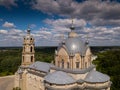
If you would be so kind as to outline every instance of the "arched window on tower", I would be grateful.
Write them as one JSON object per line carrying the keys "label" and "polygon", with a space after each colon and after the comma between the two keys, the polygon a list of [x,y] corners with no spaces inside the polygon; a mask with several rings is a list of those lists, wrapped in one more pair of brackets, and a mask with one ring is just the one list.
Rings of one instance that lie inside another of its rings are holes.
{"label": "arched window on tower", "polygon": [[33,56],[31,56],[31,62],[33,62]]}
{"label": "arched window on tower", "polygon": [[64,60],[62,58],[62,68],[64,68]]}
{"label": "arched window on tower", "polygon": [[31,44],[33,39],[31,38],[30,38],[30,42]]}
{"label": "arched window on tower", "polygon": [[30,52],[32,52],[32,46],[30,49]]}
{"label": "arched window on tower", "polygon": [[80,68],[79,67],[80,62],[76,62],[76,68]]}

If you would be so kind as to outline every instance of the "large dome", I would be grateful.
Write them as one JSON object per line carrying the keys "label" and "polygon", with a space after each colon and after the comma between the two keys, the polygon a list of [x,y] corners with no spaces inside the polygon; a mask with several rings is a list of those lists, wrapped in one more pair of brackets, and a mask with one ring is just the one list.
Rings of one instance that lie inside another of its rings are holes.
{"label": "large dome", "polygon": [[74,35],[72,31],[69,35],[69,36],[65,41],[65,46],[68,52],[68,54],[73,55],[76,53],[80,53],[83,57],[85,53],[87,48],[86,44],[80,39],[80,36],[79,38],[75,32],[74,31]]}

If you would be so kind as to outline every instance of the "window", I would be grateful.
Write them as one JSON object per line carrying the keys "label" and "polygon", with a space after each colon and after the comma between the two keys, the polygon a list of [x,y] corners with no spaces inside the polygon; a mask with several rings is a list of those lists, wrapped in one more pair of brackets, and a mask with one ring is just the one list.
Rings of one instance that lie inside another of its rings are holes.
{"label": "window", "polygon": [[64,68],[64,60],[62,58],[62,68]]}
{"label": "window", "polygon": [[31,56],[31,62],[33,62],[33,56]]}
{"label": "window", "polygon": [[69,62],[67,62],[67,68],[69,68]]}
{"label": "window", "polygon": [[76,68],[79,68],[79,62],[76,62]]}
{"label": "window", "polygon": [[24,55],[23,57],[23,63],[24,61]]}
{"label": "window", "polygon": [[30,49],[30,52],[32,52],[32,46]]}

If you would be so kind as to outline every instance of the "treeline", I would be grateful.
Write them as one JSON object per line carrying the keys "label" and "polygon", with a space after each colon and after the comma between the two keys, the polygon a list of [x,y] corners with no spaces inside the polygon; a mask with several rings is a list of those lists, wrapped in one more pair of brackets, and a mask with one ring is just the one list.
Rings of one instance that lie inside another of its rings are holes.
{"label": "treeline", "polygon": [[[21,58],[22,60],[21,56],[22,58],[22,48],[2,48],[0,51],[0,76],[2,76],[11,75],[15,73],[19,67],[21,63]],[[43,48],[38,47],[36,48],[35,49],[35,60],[37,61],[41,61],[48,62],[50,63],[53,59],[54,61],[54,52],[56,48],[54,47],[49,47],[45,48],[41,47]]]}
{"label": "treeline", "polygon": [[21,62],[21,49],[8,49],[6,50],[5,48],[4,50],[0,50],[0,76],[4,76],[14,74],[14,73],[18,68]]}
{"label": "treeline", "polygon": [[111,79],[112,83],[111,90],[120,90],[120,50],[107,50],[109,51],[105,51],[97,54],[98,58],[92,63],[95,63],[97,67],[97,70],[104,73],[109,75]]}

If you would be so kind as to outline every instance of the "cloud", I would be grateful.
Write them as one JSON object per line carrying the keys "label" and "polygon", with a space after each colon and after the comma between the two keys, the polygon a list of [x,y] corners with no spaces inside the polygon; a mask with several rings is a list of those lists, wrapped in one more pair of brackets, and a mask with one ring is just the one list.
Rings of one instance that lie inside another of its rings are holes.
{"label": "cloud", "polygon": [[[70,19],[57,19],[55,20],[51,19],[47,19],[43,21],[45,22],[45,23],[49,25],[50,25],[54,32],[54,33],[57,32],[63,33],[70,32],[70,29],[68,28],[70,28],[72,24],[72,20]],[[74,27],[75,25],[76,29],[79,29],[85,27],[87,23],[86,22],[85,20],[81,19],[74,19]]]}
{"label": "cloud", "polygon": [[64,14],[62,15],[68,15],[68,12],[69,14],[73,12],[75,8],[74,7],[74,2],[71,1],[73,0],[65,0],[67,1],[61,0],[34,0],[32,3],[32,8],[35,9],[36,9],[49,14],[62,14],[60,15]]}
{"label": "cloud", "polygon": [[[78,18],[74,19],[74,25],[76,28],[75,32],[79,33],[78,34],[83,40],[84,42],[87,38],[86,37],[88,36],[91,43],[89,44],[92,45],[103,45],[101,44],[106,45],[119,45],[120,43],[117,43],[117,42],[119,39],[120,27],[116,26],[118,27],[109,27],[111,28],[104,26],[97,26],[87,27],[87,23],[86,21],[82,19],[76,19]],[[51,19],[48,19],[44,20],[45,23],[51,26],[49,27],[51,28],[49,28],[45,30],[49,30],[49,33],[50,31],[52,35],[50,36],[53,36],[48,38],[51,38],[51,42],[59,42],[63,40],[63,39],[68,37],[68,32],[70,32],[69,26],[70,28],[71,24],[71,20],[69,19],[55,19],[57,20]]]}
{"label": "cloud", "polygon": [[92,25],[98,26],[102,26],[109,25],[116,26],[120,25],[120,5],[119,3],[115,1],[105,0],[86,0],[82,2],[77,2],[77,0],[34,0],[31,5],[32,5],[32,8],[43,12],[46,13],[50,14],[70,17],[81,18],[85,20],[85,21],[89,21]]}
{"label": "cloud", "polygon": [[50,29],[46,28],[43,27],[41,28],[40,29],[33,32],[34,34],[45,35],[51,35],[52,33],[48,30]]}
{"label": "cloud", "polygon": [[32,29],[36,27],[36,25],[34,24],[30,24],[30,28],[32,28]]}
{"label": "cloud", "polygon": [[10,36],[15,36],[22,37],[24,34],[25,33],[21,30],[17,29],[12,29],[8,31]]}
{"label": "cloud", "polygon": [[[87,34],[88,35],[90,43],[90,45],[120,45],[119,41],[120,39],[120,27],[115,27],[109,28],[101,26],[99,27],[83,27],[78,34],[79,34],[81,38],[82,38],[84,42],[87,38]],[[51,28],[40,28],[42,29],[32,31],[31,33],[34,37],[35,38],[35,42],[37,46],[42,45],[58,45],[58,43],[62,41],[64,39],[68,37],[68,33],[58,32],[57,30],[53,30],[56,29],[51,25],[53,28],[49,29]],[[0,46],[4,44],[4,45],[13,46],[22,46],[23,39],[23,35],[24,36],[26,35],[25,31],[13,28],[9,30],[7,30],[1,29],[0,32],[0,37],[1,41]],[[54,32],[55,31],[57,32]]]}
{"label": "cloud", "polygon": [[[50,19],[46,19],[44,22],[48,24],[50,24],[56,26],[70,26],[72,22],[72,19],[58,19],[54,20]],[[85,20],[81,19],[74,19],[74,23],[72,24],[75,24],[76,27],[84,27],[86,24]]]}
{"label": "cloud", "polygon": [[7,34],[9,32],[6,30],[0,30],[0,34]]}
{"label": "cloud", "polygon": [[0,6],[5,6],[3,7],[10,8],[12,6],[17,6],[16,2],[15,1],[17,0],[0,0]]}
{"label": "cloud", "polygon": [[8,22],[6,21],[2,26],[6,28],[12,28],[17,27],[13,24],[15,23]]}
{"label": "cloud", "polygon": [[23,38],[24,35],[25,37],[25,32],[22,30],[12,28],[8,30],[5,30],[1,29],[0,32],[0,42],[1,40],[0,46],[22,46]]}

